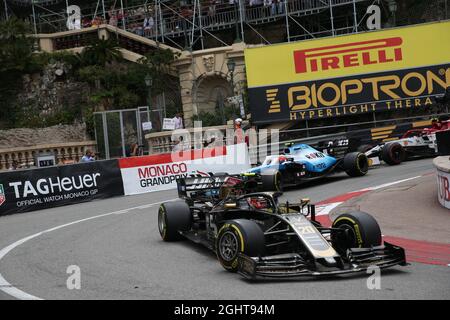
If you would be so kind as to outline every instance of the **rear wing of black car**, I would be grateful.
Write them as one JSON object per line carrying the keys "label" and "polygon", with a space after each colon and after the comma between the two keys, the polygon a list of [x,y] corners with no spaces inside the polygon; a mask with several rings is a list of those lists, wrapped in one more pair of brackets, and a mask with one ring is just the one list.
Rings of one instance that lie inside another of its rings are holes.
{"label": "rear wing of black car", "polygon": [[178,197],[185,197],[189,196],[192,192],[196,192],[203,191],[218,189],[221,187],[225,180],[229,175],[227,174],[210,174],[209,176],[201,175],[191,175],[187,177],[178,179],[177,182]]}

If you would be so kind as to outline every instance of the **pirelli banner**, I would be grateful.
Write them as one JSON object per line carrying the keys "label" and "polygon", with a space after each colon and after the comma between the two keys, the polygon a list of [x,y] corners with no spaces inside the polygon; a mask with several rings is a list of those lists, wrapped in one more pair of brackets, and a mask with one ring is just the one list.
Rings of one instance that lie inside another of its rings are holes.
{"label": "pirelli banner", "polygon": [[450,22],[442,22],[343,36],[245,49],[245,55],[250,107],[252,118],[256,123],[279,121],[316,119],[390,110],[422,108],[432,104],[434,96],[444,93],[450,82]]}

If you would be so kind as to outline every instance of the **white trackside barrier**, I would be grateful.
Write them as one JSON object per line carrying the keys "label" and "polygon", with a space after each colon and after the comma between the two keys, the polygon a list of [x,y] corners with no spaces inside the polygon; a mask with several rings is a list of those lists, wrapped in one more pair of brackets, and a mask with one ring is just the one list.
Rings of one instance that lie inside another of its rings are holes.
{"label": "white trackside barrier", "polygon": [[119,159],[119,166],[121,171],[125,195],[139,194],[144,193],[164,190],[175,189],[177,185],[175,180],[186,176],[195,171],[206,174],[210,172],[214,173],[225,172],[232,174],[240,173],[245,171],[251,167],[246,144],[242,144],[232,145],[207,149],[191,150],[180,153],[170,153],[146,156]]}
{"label": "white trackside barrier", "polygon": [[442,156],[434,159],[433,162],[436,168],[437,176],[437,183],[438,199],[441,205],[450,210],[450,156]]}

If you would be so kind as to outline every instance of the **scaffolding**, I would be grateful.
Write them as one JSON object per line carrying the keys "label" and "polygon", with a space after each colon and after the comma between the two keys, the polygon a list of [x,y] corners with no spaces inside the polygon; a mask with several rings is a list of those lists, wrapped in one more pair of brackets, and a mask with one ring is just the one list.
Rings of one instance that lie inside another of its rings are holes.
{"label": "scaffolding", "polygon": [[[81,27],[107,23],[134,33],[177,48],[192,51],[221,46],[228,46],[235,42],[243,41],[249,44],[268,44],[301,40],[366,31],[366,26],[363,22],[367,14],[365,9],[372,4],[378,4],[384,11],[386,16],[390,17],[389,5],[393,0],[380,0],[189,0],[176,1],[166,0],[99,0],[95,1],[71,0],[3,0],[5,17],[13,14],[12,5],[31,8],[28,18],[33,25],[35,33],[51,33],[68,30],[66,24],[69,14],[66,8],[70,5],[78,5],[81,10]],[[442,19],[447,19],[448,9],[447,0],[434,0],[443,14]]]}
{"label": "scaffolding", "polygon": [[[13,11],[11,6],[31,9],[29,19],[33,25],[35,33],[50,33],[68,30],[66,24],[68,17],[67,6],[78,5],[81,9],[81,25],[85,26],[100,22],[113,24],[123,29],[181,49],[197,50],[220,46],[227,46],[237,41],[264,43],[291,41],[361,31],[358,22],[358,14],[362,18],[358,5],[369,0],[259,0],[229,0],[223,1],[205,0],[180,1],[178,6],[175,1],[159,0],[129,0],[70,1],[66,0],[3,0],[6,19]],[[336,10],[342,12],[349,9],[353,11],[352,23],[341,24],[339,15],[334,14]],[[264,30],[275,26],[279,29],[282,36],[269,38]]]}

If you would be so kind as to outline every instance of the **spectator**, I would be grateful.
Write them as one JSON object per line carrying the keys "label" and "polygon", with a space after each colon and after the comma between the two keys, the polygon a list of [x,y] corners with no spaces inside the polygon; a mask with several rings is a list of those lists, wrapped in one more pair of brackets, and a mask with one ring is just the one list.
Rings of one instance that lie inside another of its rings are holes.
{"label": "spectator", "polygon": [[[280,14],[284,13],[284,5],[285,5],[283,1],[283,0],[271,0],[273,1],[273,5],[275,5],[275,2],[277,2],[278,10],[278,14]],[[288,0],[285,0],[286,1]]]}
{"label": "spectator", "polygon": [[133,31],[136,34],[140,36],[143,36],[144,33],[143,28],[140,24],[136,23],[132,25]]}
{"label": "spectator", "polygon": [[209,18],[211,22],[211,24],[215,24],[216,5],[216,0],[212,0],[208,2],[208,11],[207,15]]}
{"label": "spectator", "polygon": [[144,30],[144,34],[147,36],[150,36],[152,32],[154,25],[154,20],[152,16],[150,15],[151,16],[146,16],[144,20],[143,26]]}
{"label": "spectator", "polygon": [[91,27],[92,21],[90,19],[86,18],[82,19],[82,27],[85,28]]}
{"label": "spectator", "polygon": [[234,122],[234,144],[238,144],[244,142],[244,134],[242,128],[242,120],[241,118],[237,118]]}
{"label": "spectator", "polygon": [[87,149],[85,153],[85,154],[80,161],[81,162],[90,162],[95,161],[95,157],[93,156],[93,152],[89,149]]}
{"label": "spectator", "polygon": [[102,23],[102,19],[98,16],[96,16],[92,21],[91,27],[92,26],[100,26]]}
{"label": "spectator", "polygon": [[137,143],[133,143],[128,147],[126,148],[125,153],[126,157],[132,157],[137,156],[140,154],[138,153],[139,147]]}
{"label": "spectator", "polygon": [[8,170],[13,171],[13,170],[17,170],[19,167],[18,161],[17,160],[13,160],[11,166]]}
{"label": "spectator", "polygon": [[190,149],[189,144],[185,142],[183,136],[179,136],[178,138],[175,138],[173,147],[172,151],[175,152],[185,151]]}
{"label": "spectator", "polygon": [[263,2],[264,8],[264,12],[265,14],[268,10],[266,9],[270,7],[270,14],[273,15],[277,14],[277,10],[275,2],[277,0],[264,0]]}
{"label": "spectator", "polygon": [[116,27],[117,25],[118,20],[117,17],[117,12],[114,7],[115,6],[111,6],[110,10],[108,11],[109,23],[111,25]]}
{"label": "spectator", "polygon": [[205,148],[210,148],[215,146],[216,141],[216,137],[214,135],[212,136],[208,139],[204,141],[203,146]]}
{"label": "spectator", "polygon": [[182,129],[184,128],[183,123],[183,121],[181,113],[177,113],[173,119],[175,122],[175,129]]}

